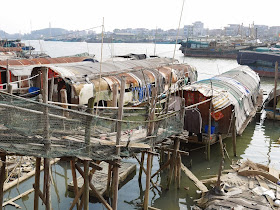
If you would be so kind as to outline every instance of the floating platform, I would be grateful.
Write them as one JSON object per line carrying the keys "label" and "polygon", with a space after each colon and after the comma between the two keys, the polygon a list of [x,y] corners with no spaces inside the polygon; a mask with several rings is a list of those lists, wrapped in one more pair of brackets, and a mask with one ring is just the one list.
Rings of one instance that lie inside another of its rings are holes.
{"label": "floating platform", "polygon": [[[106,192],[108,175],[108,163],[104,162],[102,162],[99,164],[101,168],[102,166],[102,170],[94,172],[91,182],[95,187],[100,194],[102,195]],[[119,169],[119,185],[123,185],[127,179],[129,175],[136,171],[136,164],[127,162],[122,162],[120,163],[121,167]],[[77,178],[78,188],[80,189],[82,186],[84,182],[82,176],[81,176]],[[68,184],[68,190],[75,192],[74,191],[74,186],[73,181]],[[95,197],[95,196],[94,192],[93,192],[90,187],[90,195],[91,197]]]}

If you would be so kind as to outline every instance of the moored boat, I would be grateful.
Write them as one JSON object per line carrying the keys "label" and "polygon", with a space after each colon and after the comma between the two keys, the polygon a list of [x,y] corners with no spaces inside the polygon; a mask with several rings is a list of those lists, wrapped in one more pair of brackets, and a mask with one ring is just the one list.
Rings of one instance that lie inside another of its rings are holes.
{"label": "moored boat", "polygon": [[204,80],[199,81],[189,86],[183,87],[183,96],[185,100],[185,128],[189,133],[189,142],[203,144],[208,141],[209,135],[208,125],[211,129],[211,143],[215,143],[220,135],[224,138],[232,135],[233,126],[236,134],[241,135],[248,124],[256,114],[257,108],[262,104],[262,95],[260,89],[260,77],[252,70],[246,66],[240,66],[236,68],[217,76]]}
{"label": "moored boat", "polygon": [[[280,63],[280,54],[273,52],[266,52],[246,51],[239,51],[237,55],[237,60],[238,64],[243,65],[247,65],[256,72],[262,77],[275,77],[275,64],[276,62]],[[280,72],[278,72],[278,77],[280,77]]]}

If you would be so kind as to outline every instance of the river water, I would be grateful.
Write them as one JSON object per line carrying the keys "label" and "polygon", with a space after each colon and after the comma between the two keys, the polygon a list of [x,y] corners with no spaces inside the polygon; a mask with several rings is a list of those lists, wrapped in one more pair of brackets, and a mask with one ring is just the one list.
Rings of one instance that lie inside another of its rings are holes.
{"label": "river water", "polygon": [[[49,42],[39,41],[26,41],[25,43],[33,46],[39,51],[44,51],[52,57],[68,56],[80,53],[87,52],[95,55],[96,60],[105,60],[109,59],[111,55],[121,55],[131,53],[144,53],[148,55],[157,55],[163,57],[174,57],[180,61],[187,63],[196,67],[198,72],[198,80],[205,79],[229,70],[238,66],[236,60],[218,59],[185,58],[179,49],[178,44],[174,53],[175,45],[167,44],[128,44],[124,43],[110,44],[103,44],[103,48],[100,43]],[[248,126],[242,135],[237,137],[237,153],[238,157],[233,157],[231,138],[225,139],[227,150],[231,159],[249,159],[253,161],[275,167],[280,170],[279,140],[280,132],[280,123],[271,121],[265,119],[265,113],[263,113],[260,120],[253,120]],[[161,194],[154,190],[151,191],[149,204],[154,207],[165,210],[190,209],[194,203],[194,199],[198,198],[197,189],[189,179],[182,173],[181,186],[177,191],[175,184],[171,187],[169,191],[163,190]],[[68,162],[60,162],[52,166],[52,171],[53,179],[57,186],[57,191],[52,185],[52,205],[53,209],[69,209],[74,196],[67,191],[67,183],[72,181],[70,166]],[[200,179],[208,178],[212,175],[218,173],[218,169],[221,158],[219,145],[211,145],[211,161],[205,161],[204,148],[190,152],[190,156],[181,158],[184,164],[191,167],[191,171]],[[138,182],[138,173],[139,167],[138,164],[136,174],[132,174],[129,181],[119,191],[118,209],[141,209],[140,205],[143,201],[145,186],[145,177],[142,177],[142,187]],[[25,191],[31,188],[34,181],[34,176],[17,187],[5,193],[4,198],[12,198]],[[33,199],[34,193],[29,194],[31,195],[16,201],[23,209],[33,209]],[[274,80],[261,78],[261,87],[267,94],[274,87]],[[153,179],[161,186],[165,189],[166,183],[166,171]],[[90,202],[90,209],[106,209],[97,201]],[[159,167],[159,159],[155,157],[153,161],[153,166],[152,173],[156,171]],[[229,168],[230,161],[227,159],[225,163],[225,168]],[[124,161],[138,163],[132,159],[128,159]],[[6,209],[14,209],[14,207],[6,206]],[[40,209],[44,209],[44,205],[40,205]],[[189,186],[189,190],[183,189]],[[41,182],[43,177],[41,173]]]}

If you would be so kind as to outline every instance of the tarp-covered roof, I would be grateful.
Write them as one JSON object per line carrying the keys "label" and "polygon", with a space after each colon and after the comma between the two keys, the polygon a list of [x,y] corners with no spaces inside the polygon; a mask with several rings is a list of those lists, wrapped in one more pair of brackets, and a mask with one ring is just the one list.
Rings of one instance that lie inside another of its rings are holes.
{"label": "tarp-covered roof", "polygon": [[213,96],[213,102],[212,100],[214,110],[217,111],[225,108],[233,104],[235,112],[237,133],[241,127],[243,123],[254,108],[259,91],[260,83],[260,79],[258,75],[251,69],[247,66],[241,66],[217,76],[208,79],[199,81],[183,89],[190,91],[198,91],[202,94],[207,97]]}

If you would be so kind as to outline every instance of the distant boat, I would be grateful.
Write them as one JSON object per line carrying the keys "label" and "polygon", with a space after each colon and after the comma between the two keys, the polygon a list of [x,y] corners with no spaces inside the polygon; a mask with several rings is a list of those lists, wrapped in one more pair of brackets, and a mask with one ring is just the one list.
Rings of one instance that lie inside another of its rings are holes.
{"label": "distant boat", "polygon": [[[280,88],[276,90],[276,94],[274,94],[274,88],[271,92],[270,92],[267,98],[264,103],[264,109],[266,112],[266,118],[269,119],[274,119],[274,113],[275,113],[275,118],[276,120],[280,120]],[[276,107],[275,112],[274,111],[274,95],[276,96]]]}
{"label": "distant boat", "polygon": [[179,48],[185,56],[192,57],[198,57],[219,58],[223,58],[236,59],[237,55],[237,53],[241,50],[251,50],[255,48],[257,46],[246,44],[244,45],[240,43],[221,42],[213,41],[203,41],[196,39],[189,39],[181,42],[181,47]]}
{"label": "distant boat", "polygon": [[[279,64],[280,62],[280,52],[279,54],[275,52],[266,52],[246,51],[239,51],[237,55],[237,60],[238,64],[242,65],[246,65],[250,67],[252,69],[260,75],[258,76],[267,77],[275,77],[275,64],[276,60]],[[278,77],[280,77],[280,72],[278,72]]]}

